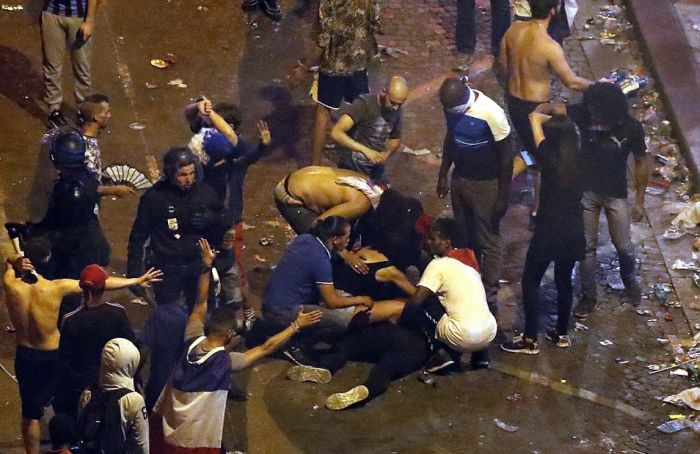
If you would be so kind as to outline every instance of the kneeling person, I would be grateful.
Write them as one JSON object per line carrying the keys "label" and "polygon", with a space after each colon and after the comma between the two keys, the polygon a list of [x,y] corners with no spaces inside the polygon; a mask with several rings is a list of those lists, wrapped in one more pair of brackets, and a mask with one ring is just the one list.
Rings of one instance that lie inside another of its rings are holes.
{"label": "kneeling person", "polygon": [[[489,365],[485,349],[495,336],[497,328],[496,320],[489,310],[481,277],[475,269],[446,254],[453,249],[451,244],[459,238],[460,231],[457,222],[452,219],[441,218],[435,221],[431,227],[428,243],[431,254],[436,257],[427,265],[415,292],[407,304],[401,317],[401,323],[406,324],[415,321],[435,333],[434,338],[441,342],[449,349],[457,353],[472,352],[472,367],[483,367]],[[431,302],[436,296],[440,304]],[[440,369],[433,367],[433,372]]]}

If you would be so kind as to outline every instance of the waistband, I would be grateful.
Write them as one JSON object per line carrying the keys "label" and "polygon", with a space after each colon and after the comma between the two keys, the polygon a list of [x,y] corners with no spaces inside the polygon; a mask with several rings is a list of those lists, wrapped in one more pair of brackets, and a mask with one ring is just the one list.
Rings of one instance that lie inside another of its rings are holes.
{"label": "waistband", "polygon": [[[284,204],[299,204],[301,201],[291,194],[289,190],[289,181],[292,174],[286,175],[286,177],[279,181],[275,188],[275,199],[280,202]],[[290,203],[291,200],[297,203]]]}
{"label": "waistband", "polygon": [[547,102],[549,101],[538,102],[540,101],[528,101],[512,95],[510,93],[506,93],[506,98],[507,102],[510,102],[531,108],[537,107],[539,105]]}

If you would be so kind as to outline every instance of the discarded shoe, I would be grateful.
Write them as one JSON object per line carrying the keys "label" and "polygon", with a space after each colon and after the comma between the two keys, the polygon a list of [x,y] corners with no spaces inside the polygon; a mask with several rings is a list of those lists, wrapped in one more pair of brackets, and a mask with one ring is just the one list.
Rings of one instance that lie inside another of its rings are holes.
{"label": "discarded shoe", "polygon": [[550,329],[545,333],[545,337],[549,340],[555,343],[557,347],[562,348],[571,348],[571,340],[569,335],[559,335],[555,329]]}
{"label": "discarded shoe", "polygon": [[329,370],[310,366],[300,365],[302,366],[292,366],[287,370],[286,375],[289,380],[296,382],[311,382],[325,384],[329,383],[331,380],[331,374]]}
{"label": "discarded shoe", "polygon": [[329,396],[326,401],[326,408],[333,410],[341,410],[361,402],[369,397],[369,391],[367,387],[363,385],[359,385],[343,393],[336,393]]}
{"label": "discarded shoe", "polygon": [[526,342],[523,335],[515,336],[512,341],[500,344],[501,349],[506,352],[515,353],[527,354],[532,355],[539,354],[539,350],[537,342]]}

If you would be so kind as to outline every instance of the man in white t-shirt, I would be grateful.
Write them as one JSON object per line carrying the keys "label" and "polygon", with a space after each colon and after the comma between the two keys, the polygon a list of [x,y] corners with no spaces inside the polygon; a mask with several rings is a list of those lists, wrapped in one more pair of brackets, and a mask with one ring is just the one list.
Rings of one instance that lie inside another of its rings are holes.
{"label": "man in white t-shirt", "polygon": [[452,242],[460,237],[461,226],[453,219],[441,218],[432,223],[428,243],[430,251],[435,257],[429,264],[423,274],[415,292],[403,312],[400,323],[421,326],[430,338],[439,341],[432,349],[439,353],[429,363],[425,370],[435,372],[459,361],[462,353],[472,352],[471,363],[473,368],[488,367],[489,361],[486,348],[496,335],[497,323],[488,306],[485,292],[479,272],[458,260],[445,255],[453,248]]}

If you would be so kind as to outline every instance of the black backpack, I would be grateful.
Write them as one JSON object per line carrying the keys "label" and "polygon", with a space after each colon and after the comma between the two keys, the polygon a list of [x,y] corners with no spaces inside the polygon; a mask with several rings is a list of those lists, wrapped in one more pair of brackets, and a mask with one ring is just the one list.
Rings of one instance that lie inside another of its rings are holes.
{"label": "black backpack", "polygon": [[125,388],[107,391],[101,390],[98,386],[90,388],[92,396],[84,410],[78,423],[78,434],[80,438],[81,454],[123,454],[125,450],[125,436],[122,426],[121,415],[118,401],[124,396],[134,391]]}

